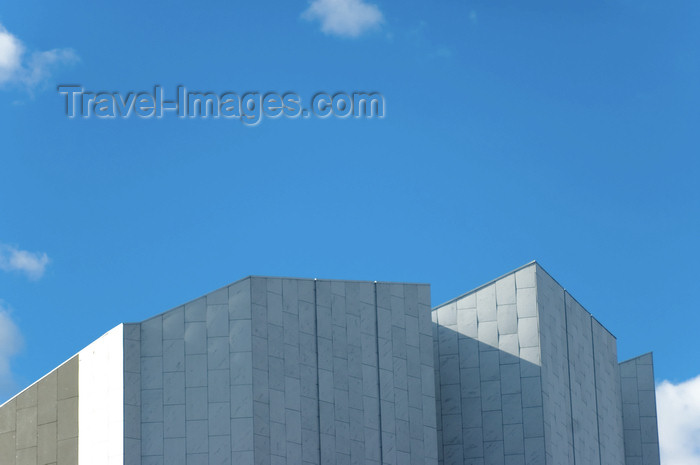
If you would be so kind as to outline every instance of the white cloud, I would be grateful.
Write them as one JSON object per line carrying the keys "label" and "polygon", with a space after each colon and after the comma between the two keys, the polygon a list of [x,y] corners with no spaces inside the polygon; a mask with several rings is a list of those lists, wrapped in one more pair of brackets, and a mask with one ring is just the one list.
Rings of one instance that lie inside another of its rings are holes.
{"label": "white cloud", "polygon": [[54,49],[47,51],[33,53],[28,60],[27,72],[24,79],[25,83],[30,87],[34,87],[41,83],[46,81],[50,76],[51,70],[56,66],[63,64],[71,64],[77,62],[78,58],[75,52],[71,49]]}
{"label": "white cloud", "polygon": [[667,465],[700,465],[700,376],[690,380],[676,384],[666,381],[657,386],[657,400],[661,462]]}
{"label": "white cloud", "polygon": [[0,270],[9,271],[17,271],[23,273],[31,279],[35,280],[42,277],[50,260],[46,253],[33,252],[25,251],[9,245],[0,244]]}
{"label": "white cloud", "polygon": [[321,29],[324,33],[344,37],[357,37],[366,32],[379,27],[384,21],[383,15],[376,5],[367,3],[363,0],[312,0],[308,8],[301,16],[308,20],[319,20],[321,24]]}
{"label": "white cloud", "polygon": [[0,24],[0,84],[11,80],[21,68],[21,58],[24,53],[24,48],[22,44],[16,37],[11,34]]}
{"label": "white cloud", "polygon": [[9,310],[5,308],[1,300],[0,303],[0,403],[2,403],[6,395],[14,390],[15,386],[14,378],[11,371],[10,360],[21,348],[23,344],[23,339],[17,326],[11,318]]}
{"label": "white cloud", "polygon": [[72,49],[66,48],[40,52],[26,53],[26,48],[20,40],[0,24],[0,86],[7,84],[19,84],[25,87],[30,91],[47,80],[50,76],[51,70],[59,65],[76,63],[79,58]]}

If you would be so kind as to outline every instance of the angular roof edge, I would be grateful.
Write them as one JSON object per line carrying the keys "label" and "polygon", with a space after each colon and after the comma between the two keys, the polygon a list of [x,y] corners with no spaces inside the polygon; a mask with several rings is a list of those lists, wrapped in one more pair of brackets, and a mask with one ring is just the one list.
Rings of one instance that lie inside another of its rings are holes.
{"label": "angular roof edge", "polygon": [[335,282],[358,283],[392,284],[411,285],[424,285],[430,286],[430,283],[395,281],[360,280],[344,279],[307,278],[301,277],[274,276],[257,275],[250,275],[243,279],[255,278],[274,279],[294,280],[311,281],[326,281]]}
{"label": "angular roof edge", "polygon": [[54,368],[49,371],[39,378],[11,397],[7,399],[4,403],[0,404],[0,408],[1,408],[41,381],[51,374],[61,368],[61,367],[80,355],[80,353],[95,342],[103,337],[115,329],[123,325],[125,323],[120,323],[109,330],[94,340]]}
{"label": "angular roof edge", "polygon": [[535,266],[544,273],[551,279],[572,299],[587,313],[609,334],[614,338],[617,339],[615,335],[607,328],[583,305],[558,281],[536,260],[533,260],[513,270],[487,282],[469,291],[447,301],[432,308],[433,311],[457,301],[480,290],[497,282],[506,277],[516,273],[531,266]]}
{"label": "angular roof edge", "polygon": [[252,279],[276,279],[287,280],[310,281],[338,282],[353,283],[393,284],[428,286],[431,284],[427,283],[405,282],[391,281],[382,281],[360,280],[310,278],[291,277],[279,276],[253,275],[249,275],[240,279],[205,293],[176,306],[140,321],[134,322],[126,322],[123,324],[139,324],[162,316],[171,311],[196,301],[208,295],[219,291],[241,282]]}
{"label": "angular roof edge", "polygon": [[535,259],[513,270],[502,275],[466,292],[432,308],[434,310],[443,307],[459,300],[486,287],[491,285],[500,280],[515,273],[533,265],[538,266],[544,270]]}
{"label": "angular roof edge", "polygon": [[631,362],[633,362],[644,357],[650,356],[652,360],[652,366],[653,364],[653,351],[649,351],[649,352],[636,356],[624,361],[618,362],[619,365]]}
{"label": "angular roof edge", "polygon": [[196,301],[208,295],[221,290],[229,287],[235,284],[248,280],[253,277],[249,275],[243,278],[219,287],[206,293],[170,308],[140,321],[125,322],[124,324],[140,324],[162,316],[174,310]]}

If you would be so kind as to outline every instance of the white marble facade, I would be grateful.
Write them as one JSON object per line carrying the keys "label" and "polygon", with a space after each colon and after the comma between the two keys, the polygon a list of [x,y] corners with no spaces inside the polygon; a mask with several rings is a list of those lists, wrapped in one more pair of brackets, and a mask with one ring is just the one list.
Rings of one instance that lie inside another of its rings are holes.
{"label": "white marble facade", "polygon": [[[0,407],[0,456],[4,465],[60,465],[93,464],[118,465],[565,465],[659,465],[652,357],[648,354],[618,365],[616,339],[546,272],[534,262],[431,310],[429,285],[414,284],[259,277],[249,277],[142,322],[120,325],[86,348],[56,373],[49,375]],[[33,429],[23,424],[30,414],[37,415],[39,426]],[[41,413],[58,404],[58,419]]]}

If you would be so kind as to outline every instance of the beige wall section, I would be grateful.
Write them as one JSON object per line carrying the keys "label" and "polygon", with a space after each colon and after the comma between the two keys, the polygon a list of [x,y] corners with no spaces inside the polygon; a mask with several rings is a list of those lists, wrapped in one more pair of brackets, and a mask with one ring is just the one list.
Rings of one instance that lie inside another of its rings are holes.
{"label": "beige wall section", "polygon": [[0,407],[0,465],[78,465],[78,357],[75,356],[55,370]]}

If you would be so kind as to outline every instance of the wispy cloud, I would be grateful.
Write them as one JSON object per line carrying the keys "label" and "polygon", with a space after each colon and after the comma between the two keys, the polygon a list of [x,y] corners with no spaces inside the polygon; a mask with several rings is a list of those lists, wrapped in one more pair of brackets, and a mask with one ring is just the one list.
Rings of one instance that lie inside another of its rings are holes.
{"label": "wispy cloud", "polygon": [[9,311],[1,300],[0,303],[0,403],[15,389],[15,381],[11,369],[10,360],[21,348],[23,344],[23,339],[17,326],[12,319]]}
{"label": "wispy cloud", "polygon": [[0,244],[0,270],[11,272],[19,272],[24,274],[31,279],[36,280],[42,277],[50,260],[46,253],[38,252],[29,252],[10,245]]}
{"label": "wispy cloud", "polygon": [[406,31],[406,40],[413,45],[418,52],[417,56],[430,58],[449,59],[455,55],[452,48],[445,46],[438,46],[431,40],[429,28],[427,21],[420,20],[416,26]]}
{"label": "wispy cloud", "polygon": [[21,40],[7,30],[4,26],[0,23],[0,86],[12,84],[23,86],[30,92],[48,80],[53,69],[60,65],[76,63],[79,59],[75,51],[69,48],[54,49],[46,51],[28,52]]}
{"label": "wispy cloud", "polygon": [[700,375],[690,380],[676,384],[666,381],[657,386],[657,400],[661,462],[670,465],[695,465],[700,464]]}
{"label": "wispy cloud", "polygon": [[[19,330],[11,316],[11,311],[2,299],[0,299],[0,404],[4,400],[6,395],[15,389],[15,381],[11,369],[10,360],[23,347],[23,339]],[[20,272],[30,279],[36,280],[42,277],[50,260],[46,253],[25,251],[15,246],[0,243],[0,270],[11,272]]]}
{"label": "wispy cloud", "polygon": [[303,18],[311,21],[318,20],[324,33],[337,36],[354,38],[374,29],[378,29],[384,21],[383,14],[376,5],[360,0],[312,0],[307,10],[302,14]]}

